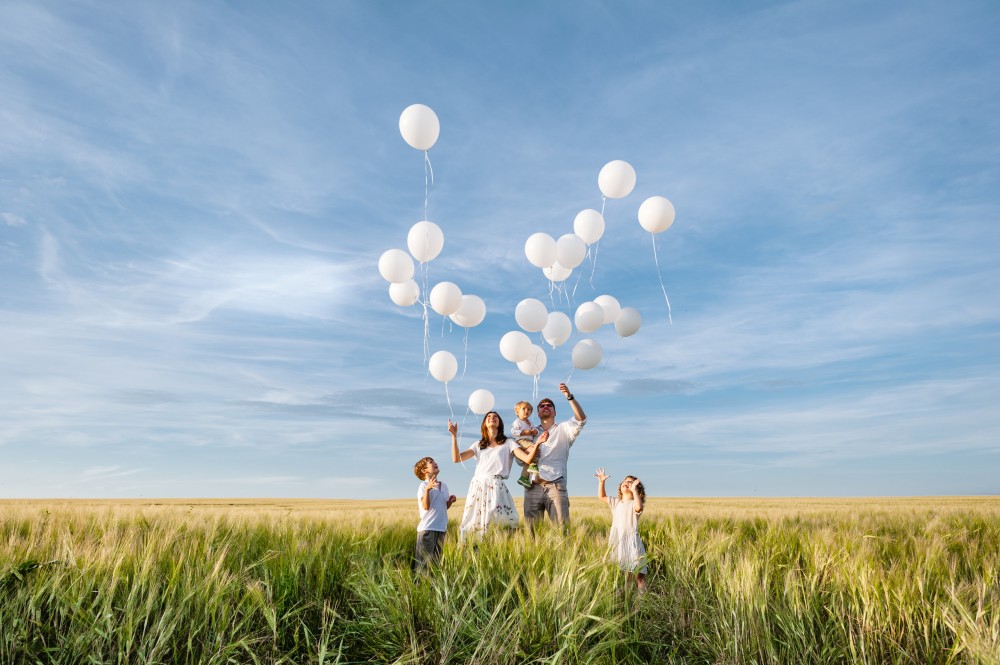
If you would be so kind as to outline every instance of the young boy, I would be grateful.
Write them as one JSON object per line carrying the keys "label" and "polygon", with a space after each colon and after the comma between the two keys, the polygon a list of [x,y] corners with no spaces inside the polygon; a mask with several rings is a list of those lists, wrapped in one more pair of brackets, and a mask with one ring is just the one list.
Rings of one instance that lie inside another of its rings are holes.
{"label": "young boy", "polygon": [[422,481],[418,489],[417,495],[420,520],[417,526],[415,568],[418,572],[423,571],[431,564],[439,561],[447,528],[447,511],[456,500],[455,495],[450,495],[447,486],[438,480],[439,467],[432,457],[423,457],[414,466],[414,473]]}
{"label": "young boy", "polygon": [[[529,419],[533,409],[532,405],[524,400],[515,404],[514,411],[517,418],[511,426],[511,433],[521,447],[525,448],[533,444],[539,430],[532,425]],[[533,462],[523,466],[521,475],[518,480],[518,484],[526,488],[530,488],[534,479],[538,473],[538,466]]]}

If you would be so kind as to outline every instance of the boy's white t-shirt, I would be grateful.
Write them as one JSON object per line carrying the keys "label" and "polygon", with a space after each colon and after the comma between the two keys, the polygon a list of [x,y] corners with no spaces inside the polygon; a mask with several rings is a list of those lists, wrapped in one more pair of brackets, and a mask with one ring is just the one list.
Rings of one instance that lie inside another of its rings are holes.
{"label": "boy's white t-shirt", "polygon": [[446,532],[448,523],[447,510],[447,503],[450,493],[446,485],[440,481],[437,488],[430,490],[429,497],[429,509],[424,509],[421,500],[428,481],[424,480],[418,487],[417,497],[420,520],[417,526],[417,531],[433,531]]}
{"label": "boy's white t-shirt", "polygon": [[519,447],[514,439],[509,438],[503,445],[480,449],[478,440],[468,449],[473,451],[477,460],[477,464],[474,476],[501,476],[505,478],[509,476],[513,457],[512,451]]}

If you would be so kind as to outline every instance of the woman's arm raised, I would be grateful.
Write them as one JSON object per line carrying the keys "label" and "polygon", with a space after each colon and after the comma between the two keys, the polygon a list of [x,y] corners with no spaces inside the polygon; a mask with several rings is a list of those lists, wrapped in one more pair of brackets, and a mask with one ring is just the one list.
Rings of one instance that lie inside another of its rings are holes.
{"label": "woman's arm raised", "polygon": [[458,463],[475,456],[475,453],[471,450],[459,451],[457,438],[458,424],[448,420],[448,431],[450,432],[452,440],[452,456],[453,462]]}

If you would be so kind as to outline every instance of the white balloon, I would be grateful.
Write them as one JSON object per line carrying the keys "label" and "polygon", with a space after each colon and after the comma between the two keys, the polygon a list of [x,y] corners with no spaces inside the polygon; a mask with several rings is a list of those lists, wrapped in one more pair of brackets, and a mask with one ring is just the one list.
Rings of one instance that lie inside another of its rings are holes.
{"label": "white balloon", "polygon": [[384,252],[379,259],[379,271],[383,278],[392,283],[397,283],[406,282],[412,278],[414,271],[413,261],[407,253],[400,249],[391,249]]}
{"label": "white balloon", "polygon": [[641,316],[637,309],[629,307],[624,307],[615,322],[615,328],[619,335],[623,337],[627,337],[636,333],[639,329],[641,325]]}
{"label": "white balloon", "polygon": [[494,396],[489,390],[483,389],[477,389],[470,395],[468,403],[470,410],[477,415],[483,415],[492,410],[495,402]]}
{"label": "white balloon", "polygon": [[484,301],[479,296],[473,295],[462,295],[461,300],[461,304],[458,310],[450,315],[451,320],[462,327],[470,328],[479,325],[484,319],[486,312],[486,307]]}
{"label": "white balloon", "polygon": [[556,311],[548,314],[548,318],[546,326],[542,329],[542,334],[545,340],[554,348],[560,346],[568,340],[572,332],[572,324],[568,316],[561,312]]}
{"label": "white balloon", "polygon": [[520,327],[527,332],[532,333],[541,331],[547,323],[548,317],[548,312],[545,306],[541,301],[532,298],[528,298],[521,301],[515,308],[515,320]]}
{"label": "white balloon", "polygon": [[583,339],[574,346],[572,353],[572,361],[575,368],[586,370],[596,367],[601,361],[603,353],[601,347],[595,340],[589,339]]}
{"label": "white balloon", "polygon": [[451,353],[446,351],[438,351],[432,355],[429,360],[428,369],[432,377],[443,383],[447,383],[457,374],[458,365],[457,361]]}
{"label": "white balloon", "polygon": [[438,139],[440,128],[438,117],[432,109],[422,104],[413,104],[405,109],[400,116],[399,125],[401,134],[407,144],[416,149],[425,151],[430,149]]}
{"label": "white balloon", "polygon": [[617,199],[627,196],[633,189],[636,183],[636,174],[634,168],[627,162],[620,160],[615,160],[608,163],[601,169],[598,179],[599,190],[608,198]]}
{"label": "white balloon", "polygon": [[540,268],[547,268],[555,263],[557,254],[556,241],[548,234],[539,232],[534,234],[529,237],[525,244],[525,254],[530,263]]}
{"label": "white balloon", "polygon": [[522,332],[518,331],[510,331],[502,337],[499,344],[499,348],[502,356],[507,360],[511,362],[520,362],[527,358],[531,350],[532,344],[529,337]]}
{"label": "white balloon", "polygon": [[546,278],[553,282],[561,282],[566,280],[572,273],[572,269],[564,267],[558,263],[556,263],[549,267],[542,269],[542,271]]}
{"label": "white balloon", "polygon": [[420,288],[414,280],[411,279],[406,282],[396,283],[390,284],[389,291],[390,299],[396,304],[400,306],[407,307],[412,305],[418,300],[420,292]]}
{"label": "white balloon", "polygon": [[604,310],[600,305],[594,302],[585,302],[578,307],[575,314],[575,323],[578,330],[584,333],[590,333],[594,332],[600,328],[604,321]]}
{"label": "white balloon", "polygon": [[653,196],[645,200],[640,206],[638,212],[638,219],[641,227],[652,233],[658,233],[666,230],[673,224],[675,217],[675,210],[673,204],[663,196]]}
{"label": "white balloon", "polygon": [[560,237],[557,242],[557,254],[556,263],[570,269],[577,267],[582,263],[586,255],[586,244],[582,238],[575,234],[566,234]]}
{"label": "white balloon", "polygon": [[592,209],[585,209],[576,215],[574,222],[574,233],[583,239],[585,243],[589,245],[597,242],[603,235],[605,228],[605,222],[603,217],[600,212]]}
{"label": "white balloon", "polygon": [[462,293],[460,288],[452,282],[440,282],[431,289],[429,296],[429,301],[433,310],[439,314],[446,316],[458,311],[462,303]]}
{"label": "white balloon", "polygon": [[444,240],[443,232],[437,224],[425,220],[414,224],[407,235],[407,245],[410,253],[414,258],[423,263],[431,261],[438,256],[443,248]]}
{"label": "white balloon", "polygon": [[523,373],[529,376],[536,376],[541,374],[545,369],[547,362],[547,358],[545,352],[540,346],[532,344],[527,358],[517,363],[518,369]]}
{"label": "white balloon", "polygon": [[594,302],[601,306],[604,312],[604,323],[607,324],[615,322],[621,310],[621,307],[617,299],[610,295],[602,295],[595,298]]}

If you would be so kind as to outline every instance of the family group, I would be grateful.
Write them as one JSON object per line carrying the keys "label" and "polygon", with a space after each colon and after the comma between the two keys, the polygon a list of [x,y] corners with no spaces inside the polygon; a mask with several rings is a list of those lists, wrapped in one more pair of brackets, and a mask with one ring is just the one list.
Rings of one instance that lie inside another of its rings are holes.
{"label": "family group", "polygon": [[[480,535],[492,528],[512,529],[518,525],[518,513],[505,482],[516,459],[523,469],[518,482],[524,489],[524,517],[530,527],[546,515],[561,526],[569,524],[570,504],[567,488],[567,465],[570,450],[586,423],[586,414],[564,382],[559,388],[572,410],[572,417],[557,424],[555,402],[545,397],[537,403],[538,425],[531,423],[532,407],[528,402],[519,402],[515,407],[515,420],[509,436],[505,433],[503,419],[495,410],[485,414],[481,426],[481,437],[466,450],[459,450],[457,424],[448,420],[448,430],[451,435],[452,461],[458,463],[475,458],[476,466],[469,488],[459,528],[460,541]],[[619,485],[617,496],[607,496],[604,483],[609,477],[602,467],[594,474],[598,479],[598,498],[608,504],[612,515],[609,543],[610,555],[635,581],[640,590],[645,590],[646,552],[638,532],[638,520],[644,507],[645,489],[637,477],[627,476]],[[439,467],[432,457],[424,457],[415,464],[414,473],[421,481],[417,494],[420,520],[417,527],[416,568],[422,571],[440,559],[448,521],[447,511],[457,499],[438,477]]]}

